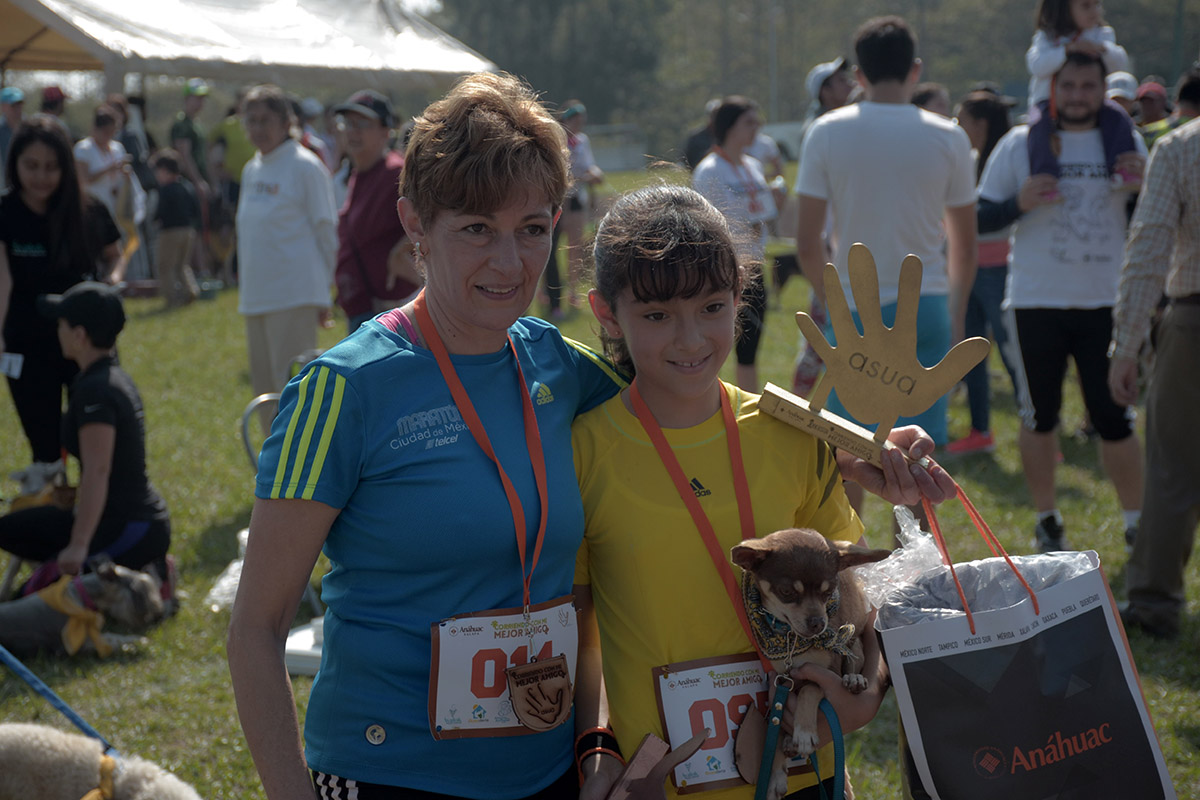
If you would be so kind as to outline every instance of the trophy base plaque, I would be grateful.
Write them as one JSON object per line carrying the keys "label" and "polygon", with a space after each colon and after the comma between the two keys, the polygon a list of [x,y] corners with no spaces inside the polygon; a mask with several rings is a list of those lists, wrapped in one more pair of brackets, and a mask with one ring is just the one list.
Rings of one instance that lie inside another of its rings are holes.
{"label": "trophy base plaque", "polygon": [[874,433],[863,427],[823,409],[815,411],[811,409],[808,401],[771,383],[767,383],[759,402],[760,411],[820,438],[839,450],[843,450],[882,469],[882,452],[886,449],[897,449],[890,441],[876,442]]}

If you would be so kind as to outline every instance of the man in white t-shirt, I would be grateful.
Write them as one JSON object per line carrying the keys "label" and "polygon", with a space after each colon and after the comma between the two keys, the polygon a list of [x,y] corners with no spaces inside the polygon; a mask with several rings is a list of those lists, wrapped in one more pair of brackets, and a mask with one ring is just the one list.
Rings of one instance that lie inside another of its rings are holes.
{"label": "man in white t-shirt", "polygon": [[[1113,189],[1096,118],[1105,96],[1105,67],[1097,57],[1074,52],[1054,78],[1061,169],[1059,179],[1046,174],[1031,175],[1027,146],[1028,126],[1016,126],[999,141],[989,159],[980,186],[979,229],[985,232],[1013,224],[1005,306],[1010,338],[1018,342],[1020,354],[1015,367],[1022,426],[1019,443],[1026,480],[1037,512],[1036,545],[1044,552],[1067,548],[1062,519],[1056,507],[1055,470],[1059,451],[1056,436],[1068,355],[1075,362],[1091,422],[1101,438],[1101,460],[1122,505],[1127,539],[1131,541],[1139,520],[1142,491],[1141,450],[1127,409],[1114,401],[1107,384],[1107,356],[1125,239],[1127,193]],[[1120,155],[1116,167],[1140,177],[1145,163],[1145,148],[1139,137],[1134,137],[1138,151]]]}
{"label": "man in white t-shirt", "polygon": [[[885,325],[894,324],[901,262],[907,254],[917,254],[924,265],[918,320],[918,357],[927,367],[938,363],[961,334],[966,302],[976,269],[975,195],[970,144],[964,131],[950,121],[910,104],[910,98],[921,72],[914,35],[904,20],[893,16],[867,20],[856,33],[857,78],[865,93],[865,101],[831,111],[814,121],[805,138],[797,181],[800,209],[797,242],[801,269],[824,300],[823,271],[826,259],[822,236],[828,208],[833,214],[832,252],[851,311],[856,310],[847,275],[847,254],[852,244],[862,242],[872,251],[879,273],[880,298]],[[927,412],[899,423],[922,425],[940,445],[947,442],[945,397]],[[836,414],[849,416],[834,393],[826,406]]]}

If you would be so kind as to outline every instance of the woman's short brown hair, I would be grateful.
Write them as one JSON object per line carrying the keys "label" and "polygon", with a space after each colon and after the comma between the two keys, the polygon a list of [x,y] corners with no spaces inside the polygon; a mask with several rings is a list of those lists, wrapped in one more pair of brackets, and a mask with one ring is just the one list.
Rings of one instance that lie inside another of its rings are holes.
{"label": "woman's short brown hair", "polygon": [[547,111],[529,86],[508,73],[477,73],[461,79],[446,97],[429,105],[415,121],[405,154],[405,164],[400,183],[400,194],[411,200],[425,225],[444,209],[465,213],[491,213],[505,206],[518,191],[529,190],[548,199],[556,211],[560,207],[569,184],[569,157],[564,130],[551,113]]}
{"label": "woman's short brown hair", "polygon": [[244,98],[243,113],[252,105],[258,105],[278,116],[287,130],[289,138],[298,138],[296,129],[298,124],[297,119],[287,95],[280,87],[272,84],[261,84],[253,87],[247,91]]}

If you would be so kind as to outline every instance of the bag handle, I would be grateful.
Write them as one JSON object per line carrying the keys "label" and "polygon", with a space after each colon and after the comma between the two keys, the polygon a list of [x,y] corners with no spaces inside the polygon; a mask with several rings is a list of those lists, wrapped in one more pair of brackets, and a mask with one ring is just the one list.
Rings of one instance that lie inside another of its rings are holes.
{"label": "bag handle", "polygon": [[[1039,603],[1035,593],[1014,564],[1008,554],[960,485],[955,481],[956,496],[963,505],[968,515],[994,556],[1002,557],[1016,576],[1031,598],[1035,614],[1040,614]],[[940,528],[934,508],[927,498],[923,497],[922,503],[933,537],[944,562],[949,568],[972,634],[976,632],[973,614],[970,609]]]}

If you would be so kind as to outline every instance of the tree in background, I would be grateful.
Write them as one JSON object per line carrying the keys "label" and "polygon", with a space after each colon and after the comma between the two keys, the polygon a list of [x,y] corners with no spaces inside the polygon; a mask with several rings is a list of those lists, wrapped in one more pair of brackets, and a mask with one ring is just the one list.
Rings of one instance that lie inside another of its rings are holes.
{"label": "tree in background", "polygon": [[[1023,57],[1033,32],[1034,0],[864,0],[851,4],[822,0],[443,0],[431,20],[508,71],[523,76],[553,104],[577,96],[587,104],[592,124],[637,122],[647,134],[649,150],[658,157],[674,158],[686,131],[701,122],[707,99],[737,92],[759,100],[771,121],[803,118],[810,102],[802,83],[813,64],[851,53],[851,34],[864,19],[881,14],[899,14],[907,18],[918,34],[927,79],[944,83],[956,99],[978,80],[995,80],[1010,94],[1023,98],[1029,80]],[[1177,27],[1182,31],[1183,52],[1194,55],[1200,48],[1200,0],[1126,0],[1106,5],[1106,17],[1132,58],[1135,75],[1155,73],[1174,79],[1173,42]],[[778,108],[770,108],[771,68],[768,43],[771,26],[775,26]]]}

